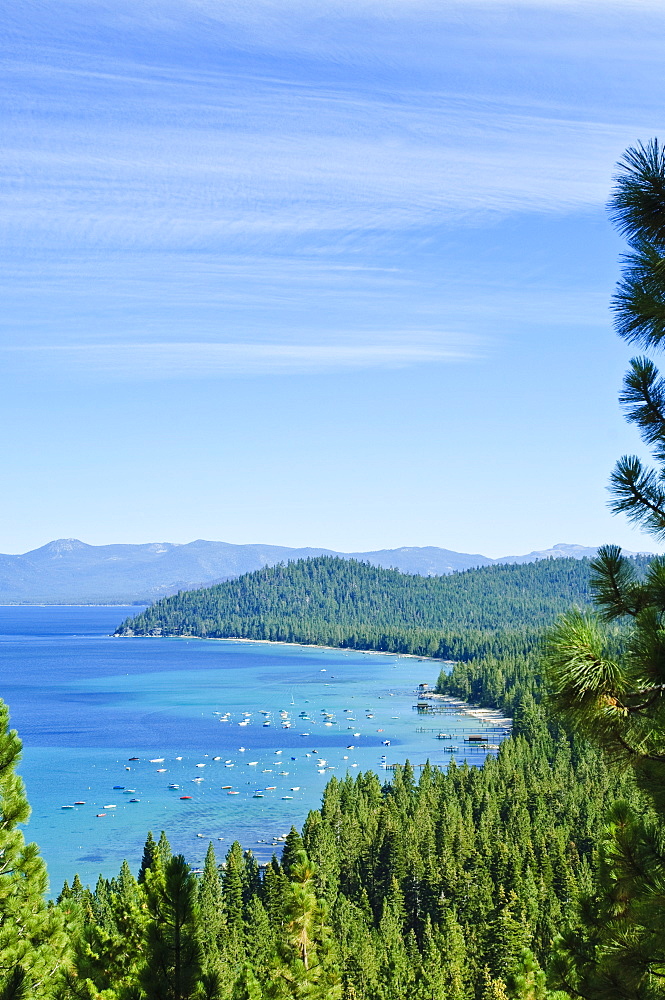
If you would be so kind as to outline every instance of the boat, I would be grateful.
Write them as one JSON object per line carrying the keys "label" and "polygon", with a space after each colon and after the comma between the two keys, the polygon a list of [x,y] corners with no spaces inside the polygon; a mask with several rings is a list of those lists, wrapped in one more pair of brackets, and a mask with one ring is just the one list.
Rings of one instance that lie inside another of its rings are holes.
{"label": "boat", "polygon": [[269,721],[265,721],[263,724],[264,727],[268,727],[271,726],[271,722]]}
{"label": "boat", "polygon": [[68,804],[66,805],[64,805],[60,808],[65,809],[74,809],[74,805]]}
{"label": "boat", "polygon": [[362,735],[358,732],[354,732],[353,734],[354,738],[357,738],[361,736]]}
{"label": "boat", "polygon": [[223,790],[225,790],[229,789],[233,787],[232,785],[224,785],[226,786],[221,786]]}
{"label": "boat", "polygon": [[157,773],[162,773],[166,772],[167,769],[163,768],[159,768],[158,770],[157,768]]}
{"label": "boat", "polygon": [[247,762],[247,766],[257,766],[259,762],[257,761],[253,761],[251,762]]}
{"label": "boat", "polygon": [[294,797],[290,795],[281,796],[283,800],[289,799],[293,799]]}
{"label": "boat", "polygon": [[262,769],[262,773],[272,773],[273,769]]}
{"label": "boat", "polygon": [[106,816],[106,813],[100,813],[95,815],[97,816],[95,817],[100,818]]}
{"label": "boat", "polygon": [[239,794],[239,792],[234,790],[232,790],[227,792],[227,795],[235,795]]}
{"label": "boat", "polygon": [[169,785],[170,790],[171,789],[179,789],[179,784],[173,783]]}
{"label": "boat", "polygon": [[135,794],[137,790],[133,789],[125,789],[124,792],[124,794]]}
{"label": "boat", "polygon": [[74,805],[85,805],[86,803],[85,801],[81,800],[74,802]]}
{"label": "boat", "polygon": [[149,759],[151,760],[148,762],[155,763],[163,763],[165,759],[163,758],[157,758],[153,759]]}
{"label": "boat", "polygon": [[261,798],[265,797],[263,792],[256,792],[253,794],[253,798]]}
{"label": "boat", "polygon": [[279,771],[280,776],[288,776],[290,772],[285,771],[281,771],[280,773]]}
{"label": "boat", "polygon": [[115,804],[107,804],[109,805],[104,805],[103,807],[105,810],[118,808],[117,807]]}
{"label": "boat", "polygon": [[122,790],[126,787],[124,786],[115,785],[114,787],[113,785],[113,790]]}
{"label": "boat", "polygon": [[300,790],[300,786],[293,786],[292,788],[291,786],[291,791],[296,791]]}
{"label": "boat", "polygon": [[192,799],[192,796],[188,795],[184,795],[179,798],[182,800],[188,800]]}
{"label": "boat", "polygon": [[275,790],[277,786],[266,786],[266,791],[271,790]]}
{"label": "boat", "polygon": [[141,801],[137,798],[133,798],[128,801],[132,803],[137,803]]}
{"label": "boat", "polygon": [[131,762],[134,761],[138,761],[141,759],[138,757],[133,757],[129,758],[130,763]]}
{"label": "boat", "polygon": [[206,764],[204,763],[200,763],[196,764],[197,769],[198,768],[202,768],[206,766]]}
{"label": "boat", "polygon": [[216,756],[212,758],[214,761],[218,761],[221,760],[221,756]]}

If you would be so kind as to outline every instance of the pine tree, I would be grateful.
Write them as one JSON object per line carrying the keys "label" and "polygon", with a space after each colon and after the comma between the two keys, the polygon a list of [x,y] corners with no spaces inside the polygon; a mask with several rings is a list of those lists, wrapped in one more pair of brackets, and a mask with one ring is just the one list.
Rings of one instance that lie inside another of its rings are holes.
{"label": "pine tree", "polygon": [[169,860],[164,869],[163,878],[149,869],[146,875],[147,900],[151,919],[147,929],[145,963],[140,975],[141,985],[149,1000],[190,1000],[200,979],[201,971],[200,949],[196,936],[196,879],[182,855],[176,855]]}
{"label": "pine tree", "polygon": [[146,871],[152,867],[155,858],[157,854],[157,844],[153,836],[152,831],[149,830],[144,847],[143,855],[138,875],[138,881],[140,885],[145,881]]}
{"label": "pine tree", "polygon": [[278,942],[280,960],[274,970],[267,991],[269,996],[275,1000],[304,997],[314,1000],[341,1000],[342,989],[331,947],[331,930],[327,922],[327,908],[324,902],[317,898],[315,890],[316,870],[303,850],[291,866],[291,879],[284,903],[284,921],[282,934]]}
{"label": "pine tree", "polygon": [[[594,617],[576,610],[566,615],[548,638],[547,659],[553,704],[579,732],[592,739],[615,766],[631,771],[653,804],[654,815],[639,815],[625,803],[614,804],[601,851],[600,877],[594,897],[583,902],[581,927],[564,935],[554,967],[555,982],[572,994],[592,1000],[651,1000],[665,996],[665,945],[665,741],[665,558],[655,558],[642,579],[616,546],[605,546],[593,564],[592,582],[598,613]],[[665,153],[656,139],[628,150],[622,159],[610,209],[621,232],[627,237],[630,249],[614,301],[617,330],[624,339],[648,349],[662,347],[665,339]],[[614,508],[658,537],[665,538],[665,382],[649,357],[633,358],[621,398],[628,420],[637,425],[657,467],[647,469],[635,455],[620,458],[610,480]]]}
{"label": "pine tree", "polygon": [[202,952],[203,969],[207,973],[212,973],[219,967],[221,938],[225,923],[224,918],[222,886],[213,845],[210,841],[206,856],[198,894],[198,931]]}
{"label": "pine tree", "polygon": [[47,884],[46,867],[34,842],[26,845],[18,824],[27,822],[30,812],[22,780],[15,773],[22,747],[16,731],[8,729],[9,715],[7,706],[0,701],[0,998],[28,996],[37,998],[48,995],[66,963],[68,950],[63,928],[62,912],[56,907],[47,907],[44,900]]}

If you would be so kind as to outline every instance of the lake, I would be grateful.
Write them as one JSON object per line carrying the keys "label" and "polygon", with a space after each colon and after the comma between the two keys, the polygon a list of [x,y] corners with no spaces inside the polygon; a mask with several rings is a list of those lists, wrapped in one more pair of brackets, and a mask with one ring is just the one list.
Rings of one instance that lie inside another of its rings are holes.
{"label": "lake", "polygon": [[[77,871],[84,883],[94,884],[99,874],[113,877],[125,857],[136,872],[147,832],[166,830],[174,852],[182,852],[195,867],[201,865],[210,839],[221,857],[235,838],[264,862],[272,855],[274,840],[303,823],[309,810],[318,807],[325,784],[333,777],[371,769],[384,776],[383,763],[430,761],[445,766],[452,755],[464,758],[463,733],[477,731],[478,722],[456,716],[424,723],[413,709],[417,683],[435,684],[440,664],[408,657],[276,644],[172,638],[113,638],[111,633],[125,617],[142,609],[115,607],[0,607],[0,691],[25,747],[20,769],[33,811],[25,837],[38,843],[47,862],[54,895]],[[461,749],[453,755],[431,732],[417,733],[420,727],[436,727],[438,720]],[[470,759],[479,763],[483,756],[476,751]]]}

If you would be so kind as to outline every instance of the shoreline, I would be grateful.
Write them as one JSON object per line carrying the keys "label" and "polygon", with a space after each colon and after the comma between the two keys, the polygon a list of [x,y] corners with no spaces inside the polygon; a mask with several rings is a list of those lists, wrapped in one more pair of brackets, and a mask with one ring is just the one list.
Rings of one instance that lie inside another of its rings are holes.
{"label": "shoreline", "polygon": [[444,664],[453,664],[455,661],[404,653],[366,649],[360,649],[353,647],[330,646],[312,643],[302,643],[277,640],[254,639],[237,637],[217,637],[189,635],[157,636],[137,635],[127,636],[111,634],[111,637],[122,639],[176,639],[229,642],[238,643],[261,644],[298,647],[308,649],[322,649],[340,652],[355,652],[369,655],[390,656],[415,659],[424,662]]}

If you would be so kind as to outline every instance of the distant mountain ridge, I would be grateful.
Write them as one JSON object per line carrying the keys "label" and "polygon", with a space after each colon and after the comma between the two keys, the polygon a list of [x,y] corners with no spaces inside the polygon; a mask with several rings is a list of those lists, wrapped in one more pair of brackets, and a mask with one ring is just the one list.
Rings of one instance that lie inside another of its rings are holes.
{"label": "distant mountain ridge", "polygon": [[422,576],[436,576],[498,563],[527,563],[550,557],[584,558],[595,555],[597,548],[564,543],[523,555],[494,559],[478,554],[461,553],[437,547],[405,547],[364,552],[341,553],[325,548],[294,548],[265,544],[242,545],[215,541],[199,540],[184,544],[170,543],[123,544],[93,546],[76,539],[58,539],[27,553],[16,555],[0,554],[0,604],[57,603],[148,603],[177,592],[211,585],[266,566],[321,555],[334,555]]}

